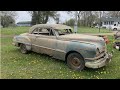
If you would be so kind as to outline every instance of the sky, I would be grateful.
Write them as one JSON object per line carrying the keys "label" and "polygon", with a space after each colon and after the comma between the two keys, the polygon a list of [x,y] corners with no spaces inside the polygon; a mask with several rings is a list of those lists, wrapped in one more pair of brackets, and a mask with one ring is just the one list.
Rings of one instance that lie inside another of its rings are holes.
{"label": "sky", "polygon": [[[26,11],[17,11],[17,14],[16,23],[22,21],[31,21],[31,17],[29,13]],[[60,15],[60,22],[64,22],[64,21],[68,20],[73,17],[73,15],[69,15],[65,12],[63,11],[59,11]],[[49,19],[51,20],[47,23],[54,23],[56,22],[52,19]]]}

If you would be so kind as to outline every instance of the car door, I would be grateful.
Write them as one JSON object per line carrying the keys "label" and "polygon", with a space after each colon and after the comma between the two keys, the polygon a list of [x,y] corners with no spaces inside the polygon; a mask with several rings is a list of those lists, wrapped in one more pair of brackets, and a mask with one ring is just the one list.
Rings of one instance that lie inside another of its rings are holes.
{"label": "car door", "polygon": [[40,28],[38,31],[37,35],[36,33],[32,38],[31,36],[32,42],[32,47],[33,51],[40,53],[47,54],[51,56],[53,56],[53,54],[55,50],[56,40],[56,35],[55,37],[53,33],[51,36],[50,32],[51,34],[52,29],[44,28]]}

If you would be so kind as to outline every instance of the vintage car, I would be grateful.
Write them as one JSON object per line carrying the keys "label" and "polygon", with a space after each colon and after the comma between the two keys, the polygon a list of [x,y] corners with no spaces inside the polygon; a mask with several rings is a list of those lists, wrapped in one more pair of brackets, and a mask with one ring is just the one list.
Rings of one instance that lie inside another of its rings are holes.
{"label": "vintage car", "polygon": [[62,60],[66,62],[69,68],[80,71],[84,69],[84,67],[93,68],[99,68],[104,66],[111,61],[112,55],[107,53],[106,44],[103,38],[102,37],[94,36],[90,35],[78,34],[72,32],[73,29],[70,27],[65,25],[59,24],[37,24],[39,25],[35,25],[30,28],[28,33],[24,33],[17,36],[14,36],[13,40],[13,44],[18,47],[20,47],[21,52],[23,53],[27,53],[30,51],[32,51],[43,54],[46,54],[53,57],[54,58]]}
{"label": "vintage car", "polygon": [[113,47],[119,50],[120,52],[120,31],[119,31],[115,33],[114,36],[114,41],[113,44],[114,42]]}

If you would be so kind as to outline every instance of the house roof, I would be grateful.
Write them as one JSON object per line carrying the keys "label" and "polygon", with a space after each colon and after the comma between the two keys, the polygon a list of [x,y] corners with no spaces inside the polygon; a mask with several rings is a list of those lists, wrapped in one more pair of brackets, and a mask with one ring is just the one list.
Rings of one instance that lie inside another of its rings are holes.
{"label": "house roof", "polygon": [[118,17],[103,17],[102,16],[101,21],[111,21],[120,22],[120,17],[116,18]]}
{"label": "house roof", "polygon": [[19,22],[16,24],[31,24],[31,21],[21,21],[23,22]]}

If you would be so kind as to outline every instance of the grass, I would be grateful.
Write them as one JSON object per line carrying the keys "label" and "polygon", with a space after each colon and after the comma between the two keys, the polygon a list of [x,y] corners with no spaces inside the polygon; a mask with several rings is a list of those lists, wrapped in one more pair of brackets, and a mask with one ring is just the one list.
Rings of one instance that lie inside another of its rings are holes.
{"label": "grass", "polygon": [[4,35],[18,35],[25,32],[28,32],[30,27],[10,27],[8,28],[2,28],[1,30],[1,34]]}
{"label": "grass", "polygon": [[[12,45],[12,40],[14,33],[19,34],[27,31],[29,27],[17,27],[12,29],[12,33],[11,30],[10,32],[11,28],[5,28],[1,30],[1,35],[11,35],[11,37],[1,37],[1,78],[13,79],[33,79],[31,78],[38,79],[117,79],[119,78],[120,80],[120,51],[114,49],[114,55],[112,61],[106,66],[102,68],[98,69],[93,69],[85,68],[82,72],[74,71],[68,68],[66,64],[62,61],[54,59],[46,55],[39,54],[32,52],[28,54],[22,54],[19,49]],[[110,42],[112,42],[107,45],[108,47],[108,48],[109,53],[112,49],[112,43],[113,37],[111,36],[109,36]],[[80,34],[80,32],[84,32],[89,33],[86,31],[93,32],[88,29],[89,28],[83,28],[82,31],[78,30]],[[95,33],[94,29],[91,28]],[[103,32],[102,29],[101,31]]]}
{"label": "grass", "polygon": [[[78,33],[99,33],[99,29],[97,28],[84,27],[79,27],[78,29]],[[100,33],[111,33],[111,31],[107,29],[100,29]]]}

